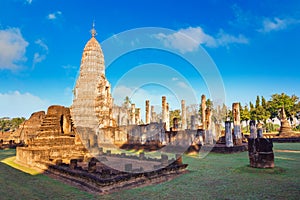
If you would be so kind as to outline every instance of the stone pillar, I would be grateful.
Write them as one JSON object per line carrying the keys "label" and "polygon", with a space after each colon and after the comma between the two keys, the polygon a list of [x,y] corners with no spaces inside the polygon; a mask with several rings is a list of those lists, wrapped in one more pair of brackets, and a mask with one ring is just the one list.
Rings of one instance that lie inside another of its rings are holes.
{"label": "stone pillar", "polygon": [[164,95],[162,98],[162,122],[166,124],[165,127],[166,132],[168,130],[167,127],[167,105],[166,98]]}
{"label": "stone pillar", "polygon": [[187,122],[186,113],[186,109],[185,100],[182,100],[181,103],[181,118],[182,124],[181,129],[183,130],[187,129]]}
{"label": "stone pillar", "polygon": [[206,127],[205,128],[205,143],[211,145],[213,144],[213,140],[211,121],[211,112],[210,108],[206,108],[205,113],[205,118],[206,116],[205,123]]}
{"label": "stone pillar", "polygon": [[140,108],[136,108],[136,123],[138,126],[141,122],[141,113]]}
{"label": "stone pillar", "polygon": [[251,120],[250,123],[250,136],[248,137],[255,139],[257,137],[256,132],[255,120]]}
{"label": "stone pillar", "polygon": [[196,122],[195,117],[193,114],[191,117],[191,130],[196,130]]}
{"label": "stone pillar", "polygon": [[257,125],[257,138],[263,138],[263,128],[261,123],[259,122]]}
{"label": "stone pillar", "polygon": [[233,103],[232,105],[232,109],[234,125],[234,144],[237,145],[242,145],[242,137],[241,133],[240,116],[239,103]]}
{"label": "stone pillar", "polygon": [[233,141],[231,127],[231,121],[225,121],[225,135],[226,147],[233,147]]}
{"label": "stone pillar", "polygon": [[155,122],[156,120],[156,114],[154,110],[154,106],[151,106],[151,119],[150,120],[151,122]]}
{"label": "stone pillar", "polygon": [[146,100],[145,103],[145,122],[146,124],[150,124],[150,105],[149,100]]}
{"label": "stone pillar", "polygon": [[167,114],[166,119],[166,131],[169,131],[170,129],[170,122],[169,107],[169,103],[167,103],[166,108],[166,116]]}
{"label": "stone pillar", "polygon": [[131,104],[131,123],[132,125],[136,124],[135,119],[135,104]]}
{"label": "stone pillar", "polygon": [[202,95],[201,98],[201,106],[202,120],[202,124],[203,130],[206,130],[206,125],[207,127],[206,122],[206,114],[205,116],[206,108],[206,99],[205,95]]}

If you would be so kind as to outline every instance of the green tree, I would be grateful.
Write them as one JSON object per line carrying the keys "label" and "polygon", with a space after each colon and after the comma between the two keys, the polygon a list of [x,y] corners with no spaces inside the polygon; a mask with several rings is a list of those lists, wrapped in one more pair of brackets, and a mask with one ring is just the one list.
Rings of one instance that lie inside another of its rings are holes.
{"label": "green tree", "polygon": [[247,127],[247,132],[248,130],[248,123],[250,119],[251,115],[250,117],[250,112],[247,105],[246,104],[243,108],[240,103],[240,115],[241,121],[246,121]]}
{"label": "green tree", "polygon": [[213,107],[213,102],[209,99],[207,99],[206,102],[206,107],[212,109]]}
{"label": "green tree", "polygon": [[300,105],[298,101],[299,99],[298,97],[294,95],[290,96],[284,93],[280,93],[282,94],[273,94],[270,101],[268,103],[268,110],[272,118],[277,117],[278,117],[279,113],[279,111],[284,105],[284,107],[287,117],[297,116],[295,115],[300,112]]}
{"label": "green tree", "polygon": [[181,119],[181,111],[178,109],[175,110],[171,110],[169,114],[170,127],[173,127],[173,119],[176,118],[177,118],[179,122]]}
{"label": "green tree", "polygon": [[256,120],[256,111],[254,106],[252,102],[249,103],[250,109],[250,119],[252,120]]}

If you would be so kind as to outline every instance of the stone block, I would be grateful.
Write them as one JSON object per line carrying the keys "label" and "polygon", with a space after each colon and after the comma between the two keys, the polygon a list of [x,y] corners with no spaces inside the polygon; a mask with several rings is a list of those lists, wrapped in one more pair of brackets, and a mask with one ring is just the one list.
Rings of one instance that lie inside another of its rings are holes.
{"label": "stone block", "polygon": [[252,139],[254,138],[249,138],[248,141],[248,149],[250,165],[251,167],[260,168],[274,168],[274,160],[273,145],[272,140],[269,140],[265,138],[260,138]]}

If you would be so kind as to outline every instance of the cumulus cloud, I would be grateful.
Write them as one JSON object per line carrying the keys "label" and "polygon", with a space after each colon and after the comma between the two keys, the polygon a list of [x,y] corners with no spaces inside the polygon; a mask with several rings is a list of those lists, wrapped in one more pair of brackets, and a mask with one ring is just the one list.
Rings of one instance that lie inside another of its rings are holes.
{"label": "cumulus cloud", "polygon": [[172,34],[166,35],[168,34],[160,33],[154,36],[163,42],[166,47],[173,48],[178,50],[182,53],[196,51],[199,47],[199,45],[204,45],[211,48],[215,48],[221,46],[227,46],[234,43],[239,44],[244,44],[248,43],[248,39],[245,36],[241,35],[236,36],[225,33],[222,29],[217,35],[218,36],[213,36],[206,33],[204,31],[201,27],[189,27],[185,29],[180,29],[180,30]]}
{"label": "cumulus cloud", "polygon": [[56,11],[56,12],[48,14],[47,17],[47,19],[51,20],[55,20],[56,19],[63,14],[62,13],[61,11]]}
{"label": "cumulus cloud", "polygon": [[237,35],[239,36],[234,36],[226,33],[222,30],[221,29],[216,39],[216,43],[220,46],[228,46],[228,45],[236,43],[237,44],[247,44],[249,42],[247,38],[241,34]]}
{"label": "cumulus cloud", "polygon": [[46,110],[49,104],[46,100],[41,99],[40,97],[33,95],[29,93],[23,93],[23,94],[18,91],[13,91],[15,92],[1,93],[0,94],[0,117],[24,117],[28,118],[34,112],[42,110]]}
{"label": "cumulus cloud", "polygon": [[34,53],[33,60],[33,68],[34,68],[36,64],[41,62],[46,59],[46,57],[48,53],[48,46],[40,39],[39,39],[35,41],[35,45],[36,44],[39,46],[40,52],[38,52]]}
{"label": "cumulus cloud", "polygon": [[273,19],[267,18],[262,21],[262,27],[259,29],[257,30],[260,32],[267,33],[273,31],[278,31],[283,30],[287,28],[291,25],[298,24],[300,23],[300,20],[292,18],[282,18],[274,17]]}
{"label": "cumulus cloud", "polygon": [[26,52],[26,47],[27,47],[29,43],[24,39],[19,28],[9,28],[4,30],[0,30],[0,69],[9,69],[13,70],[19,68],[19,64],[21,64],[27,60],[25,56]]}

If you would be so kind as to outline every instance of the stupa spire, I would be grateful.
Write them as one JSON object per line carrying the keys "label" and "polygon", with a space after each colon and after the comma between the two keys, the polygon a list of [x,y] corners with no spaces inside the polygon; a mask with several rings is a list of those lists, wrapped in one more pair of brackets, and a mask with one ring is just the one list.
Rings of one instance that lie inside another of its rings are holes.
{"label": "stupa spire", "polygon": [[91,32],[93,38],[94,37],[98,34],[97,33],[95,29],[95,21],[93,21]]}

